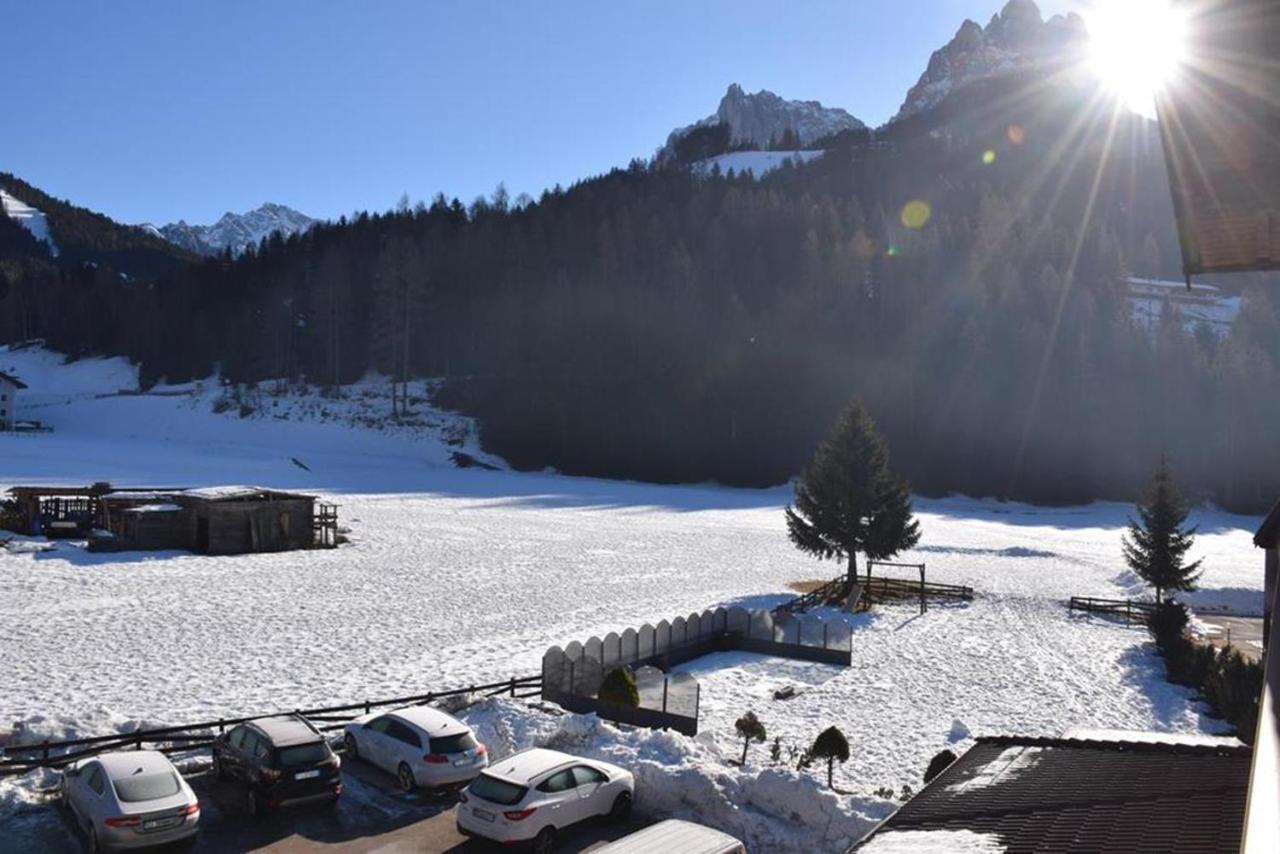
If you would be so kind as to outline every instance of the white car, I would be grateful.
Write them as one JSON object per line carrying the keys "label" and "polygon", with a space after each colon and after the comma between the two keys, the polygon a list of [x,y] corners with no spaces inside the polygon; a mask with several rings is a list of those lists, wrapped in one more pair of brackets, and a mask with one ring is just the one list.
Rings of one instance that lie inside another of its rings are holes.
{"label": "white car", "polygon": [[64,770],[61,781],[62,802],[69,808],[86,837],[90,851],[137,848],[169,843],[188,838],[197,833],[200,809],[197,797],[166,756],[159,752],[130,750],[99,754],[79,760]]}
{"label": "white car", "polygon": [[465,783],[473,779],[489,765],[485,746],[477,741],[468,726],[445,712],[426,706],[411,706],[392,711],[361,716],[344,728],[344,744],[348,756],[361,758],[395,775],[403,791],[411,791],[418,787],[439,787]]}
{"label": "white car", "polygon": [[630,814],[634,792],[634,776],[624,769],[605,762],[577,757],[549,749],[536,748],[521,752],[495,763],[472,782],[460,796],[456,816],[458,831],[464,835],[481,837],[505,844],[532,842],[534,851],[540,854],[553,850],[557,832],[592,817],[607,816],[616,821],[625,820]]}
{"label": "white car", "polygon": [[723,832],[692,822],[675,819],[667,819],[595,850],[595,854],[694,854],[746,854],[746,849],[741,841]]}

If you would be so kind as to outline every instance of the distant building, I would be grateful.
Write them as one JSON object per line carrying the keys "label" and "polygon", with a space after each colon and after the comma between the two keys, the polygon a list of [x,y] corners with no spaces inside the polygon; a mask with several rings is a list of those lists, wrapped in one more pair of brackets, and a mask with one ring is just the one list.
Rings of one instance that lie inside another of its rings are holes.
{"label": "distant building", "polygon": [[15,426],[16,414],[16,402],[17,392],[28,387],[18,378],[0,371],[0,430],[13,430]]}
{"label": "distant building", "polygon": [[1096,854],[1146,851],[1170,854],[1238,853],[1241,844],[1252,751],[1235,740],[1215,737],[1114,731],[1076,738],[979,738],[976,744],[853,848],[860,854],[911,851],[959,851],[1054,852]]}
{"label": "distant building", "polygon": [[1201,325],[1220,337],[1226,337],[1240,312],[1242,298],[1224,296],[1217,287],[1195,283],[1189,289],[1184,282],[1128,277],[1126,281],[1131,316],[1136,325],[1150,333],[1155,331],[1165,310],[1175,312],[1186,331],[1193,331]]}

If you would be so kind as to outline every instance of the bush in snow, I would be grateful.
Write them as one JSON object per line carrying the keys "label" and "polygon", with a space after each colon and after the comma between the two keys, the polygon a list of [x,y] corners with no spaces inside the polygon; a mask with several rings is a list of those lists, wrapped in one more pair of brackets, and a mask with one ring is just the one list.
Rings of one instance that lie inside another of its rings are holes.
{"label": "bush in snow", "polygon": [[628,667],[615,667],[605,674],[598,692],[598,698],[603,701],[616,703],[633,708],[639,706],[639,697],[638,688],[633,674]]}
{"label": "bush in snow", "polygon": [[833,776],[834,762],[838,760],[842,763],[848,760],[850,754],[849,745],[845,736],[837,727],[833,726],[821,732],[808,752],[808,759],[826,759],[827,765],[828,788],[833,788]]}
{"label": "bush in snow", "polygon": [[924,774],[924,782],[926,785],[931,782],[957,759],[956,754],[947,748],[938,753],[931,759],[927,768]]}
{"label": "bush in snow", "polygon": [[763,743],[767,737],[766,729],[753,712],[749,711],[735,722],[735,729],[740,737],[744,739],[743,753],[741,762],[744,766],[746,763],[749,746],[752,741]]}

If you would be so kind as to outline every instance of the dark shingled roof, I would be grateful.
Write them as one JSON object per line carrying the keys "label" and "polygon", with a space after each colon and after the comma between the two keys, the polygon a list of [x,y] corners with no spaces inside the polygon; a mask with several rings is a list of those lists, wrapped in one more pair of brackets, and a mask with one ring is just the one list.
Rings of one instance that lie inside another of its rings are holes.
{"label": "dark shingled roof", "polygon": [[1272,507],[1259,528],[1255,534],[1253,542],[1258,548],[1274,548],[1280,540],[1280,499]]}
{"label": "dark shingled roof", "polygon": [[1193,852],[1239,852],[1251,760],[1249,747],[1067,739],[1000,737],[982,739],[879,827],[871,838],[894,831],[946,830],[998,835],[1008,854],[1059,852],[1189,854]]}
{"label": "dark shingled roof", "polygon": [[7,380],[19,389],[26,389],[29,387],[18,378],[2,371],[0,371],[0,380]]}

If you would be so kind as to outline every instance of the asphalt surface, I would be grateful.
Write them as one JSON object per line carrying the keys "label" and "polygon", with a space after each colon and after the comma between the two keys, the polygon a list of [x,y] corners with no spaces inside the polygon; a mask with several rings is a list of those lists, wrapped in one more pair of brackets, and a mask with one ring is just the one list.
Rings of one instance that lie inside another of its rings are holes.
{"label": "asphalt surface", "polygon": [[1211,635],[1207,638],[1214,646],[1224,647],[1228,644],[1248,658],[1255,661],[1260,660],[1262,652],[1262,632],[1263,622],[1262,618],[1222,616],[1197,614],[1198,619],[1205,624],[1215,627],[1219,630],[1217,634]]}
{"label": "asphalt surface", "polygon": [[[411,852],[488,852],[512,850],[479,840],[468,839],[457,832],[455,822],[456,795],[421,791],[409,795],[398,790],[394,777],[359,760],[343,760],[344,792],[336,803],[286,808],[255,819],[247,814],[243,802],[243,789],[235,784],[216,781],[210,772],[186,776],[202,805],[201,830],[195,842],[147,849],[153,852],[233,852],[254,851],[288,854],[317,851],[372,852],[379,854],[407,854]],[[590,821],[560,834],[556,850],[568,853],[588,851],[649,825],[653,820],[636,813],[628,822],[616,825],[603,821]],[[83,839],[64,814],[63,822],[51,824],[49,837],[35,841],[40,851],[69,852],[84,850]],[[50,801],[49,810],[57,809],[56,801]]]}

